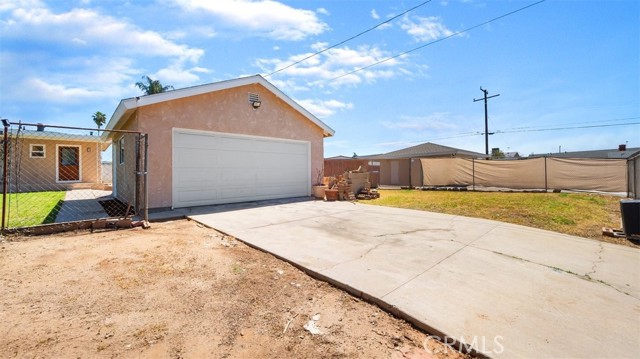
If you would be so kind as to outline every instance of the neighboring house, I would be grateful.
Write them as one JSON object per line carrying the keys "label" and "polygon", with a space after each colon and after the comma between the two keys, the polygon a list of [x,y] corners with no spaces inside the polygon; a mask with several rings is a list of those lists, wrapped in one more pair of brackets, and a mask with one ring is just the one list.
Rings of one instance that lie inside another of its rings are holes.
{"label": "neighboring house", "polygon": [[533,154],[529,155],[529,158],[542,157],[569,158],[599,159],[627,159],[640,151],[640,147],[634,148],[627,148],[626,145],[619,145],[618,149],[611,149],[595,150],[581,151],[565,152],[542,154]]}
{"label": "neighboring house", "polygon": [[[323,168],[323,139],[334,134],[333,130],[262,77],[252,76],[122,100],[107,125],[106,130],[119,129],[137,131],[148,134],[148,200],[150,209],[172,208],[304,196],[310,195],[312,182],[317,170]],[[135,204],[136,192],[129,181],[135,174],[135,140],[130,136],[105,131],[104,137],[113,139],[113,194],[122,201]]]}
{"label": "neighboring house", "polygon": [[363,156],[357,158],[380,161],[380,185],[386,185],[415,186],[421,186],[423,176],[422,169],[421,158],[472,158],[474,159],[490,157],[484,154],[460,149],[427,142],[426,143],[387,153],[379,155]]}
{"label": "neighboring house", "polygon": [[507,152],[503,154],[505,155],[504,159],[507,160],[517,160],[522,158],[518,152]]}
{"label": "neighboring house", "polygon": [[101,142],[100,137],[47,131],[11,130],[10,135],[12,148],[10,150],[13,155],[9,157],[9,190],[13,192],[24,192],[62,190],[82,188],[101,188],[101,163],[100,156],[102,151],[109,146]]}

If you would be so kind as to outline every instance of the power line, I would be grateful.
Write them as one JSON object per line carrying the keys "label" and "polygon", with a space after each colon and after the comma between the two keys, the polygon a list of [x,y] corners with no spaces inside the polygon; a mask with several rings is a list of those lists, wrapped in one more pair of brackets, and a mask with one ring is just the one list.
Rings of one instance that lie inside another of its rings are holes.
{"label": "power line", "polygon": [[432,1],[433,0],[427,0],[418,5],[415,6],[376,25],[353,36],[334,45],[330,46],[290,64],[282,68],[276,70],[264,76],[267,77],[276,74],[298,64],[318,55],[343,44],[367,33],[385,24],[389,23],[397,18],[406,14],[418,8],[423,6]]}
{"label": "power line", "polygon": [[[571,127],[549,128],[521,130],[508,130],[504,131],[498,130],[493,133],[497,134],[508,133],[533,132],[554,131],[560,130],[579,129],[591,128],[608,127],[624,126],[631,125],[640,125],[640,122],[630,123],[608,124],[598,125],[576,126]],[[418,140],[404,141],[402,143],[411,143],[428,142],[440,140],[452,139],[466,137],[479,136],[484,134],[480,132],[476,132],[472,133],[468,132],[466,133],[462,133],[446,137],[435,138]],[[596,122],[603,122],[616,121],[614,120],[605,120],[601,121]],[[640,117],[629,118],[632,119],[636,119]]]}
{"label": "power line", "polygon": [[623,126],[634,125],[640,125],[640,122],[634,122],[632,123],[609,124],[593,125],[578,126],[566,127],[550,128],[532,129],[512,130],[500,131],[496,131],[496,133],[509,133],[530,132],[534,132],[555,131],[559,130],[580,129],[592,128],[611,127]]}
{"label": "power line", "polygon": [[[587,121],[576,122],[566,123],[556,124],[561,126],[568,125],[578,125],[594,123],[611,122],[622,121],[626,121],[640,119],[640,117],[630,117],[626,118],[623,118],[607,120]],[[537,125],[539,126],[533,126],[515,127],[508,130],[516,130],[533,129],[545,126],[543,126]]]}
{"label": "power line", "polygon": [[378,65],[399,57],[416,51],[426,47],[448,39],[452,37],[457,36],[501,19],[532,7],[546,1],[547,0],[542,0],[528,5],[510,12],[486,21],[484,22],[456,32],[444,37],[422,45],[418,47],[402,52],[371,64],[351,71],[331,79],[318,81],[316,83],[330,82],[352,74]]}

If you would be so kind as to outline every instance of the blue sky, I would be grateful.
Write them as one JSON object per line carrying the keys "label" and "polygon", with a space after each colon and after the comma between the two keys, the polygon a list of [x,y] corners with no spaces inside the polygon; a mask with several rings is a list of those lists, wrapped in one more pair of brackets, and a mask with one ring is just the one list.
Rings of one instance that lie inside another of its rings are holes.
{"label": "blue sky", "polygon": [[[593,1],[547,1],[462,34],[450,35],[537,2],[533,1],[434,0],[378,28],[308,60],[266,78],[337,131],[334,137],[325,140],[325,156],[382,153],[429,141],[484,153],[484,110],[482,102],[472,102],[482,96],[481,86],[500,96],[489,100],[490,147],[523,154],[583,150],[617,147],[621,143],[640,148],[640,2],[633,0]],[[238,0],[76,1],[0,0],[0,117],[16,121],[92,127],[91,115],[98,110],[111,116],[120,99],[141,94],[135,85],[144,74],[178,88],[256,74],[265,75],[372,27],[423,2],[380,0],[288,1]],[[347,74],[356,69],[446,37],[451,37],[370,68]]]}

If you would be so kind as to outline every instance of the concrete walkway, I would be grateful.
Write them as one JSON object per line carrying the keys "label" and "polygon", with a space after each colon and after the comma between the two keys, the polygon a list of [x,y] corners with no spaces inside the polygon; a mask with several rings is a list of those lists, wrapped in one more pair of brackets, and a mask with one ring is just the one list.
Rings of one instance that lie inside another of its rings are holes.
{"label": "concrete walkway", "polygon": [[112,198],[112,191],[84,189],[78,189],[74,190],[70,190],[65,193],[65,198],[55,220],[56,223],[70,222],[103,218],[108,218],[108,215],[98,201]]}
{"label": "concrete walkway", "polygon": [[490,357],[503,358],[640,358],[640,250],[499,222],[418,211],[339,202],[306,201],[259,206],[255,204],[218,206],[191,210],[191,218],[288,260],[404,316],[448,341],[455,339]]}

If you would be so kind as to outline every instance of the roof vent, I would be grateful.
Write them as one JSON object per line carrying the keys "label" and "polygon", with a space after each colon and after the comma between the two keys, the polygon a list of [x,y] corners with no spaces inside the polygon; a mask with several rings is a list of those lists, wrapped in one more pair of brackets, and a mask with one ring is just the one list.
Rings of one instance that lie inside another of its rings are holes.
{"label": "roof vent", "polygon": [[45,128],[44,124],[40,123],[38,123],[37,126],[37,131],[42,132],[43,132]]}
{"label": "roof vent", "polygon": [[255,110],[261,106],[261,102],[260,97],[258,94],[254,93],[248,93],[248,100],[249,102]]}
{"label": "roof vent", "polygon": [[626,151],[626,144],[620,144],[618,148],[619,151]]}

